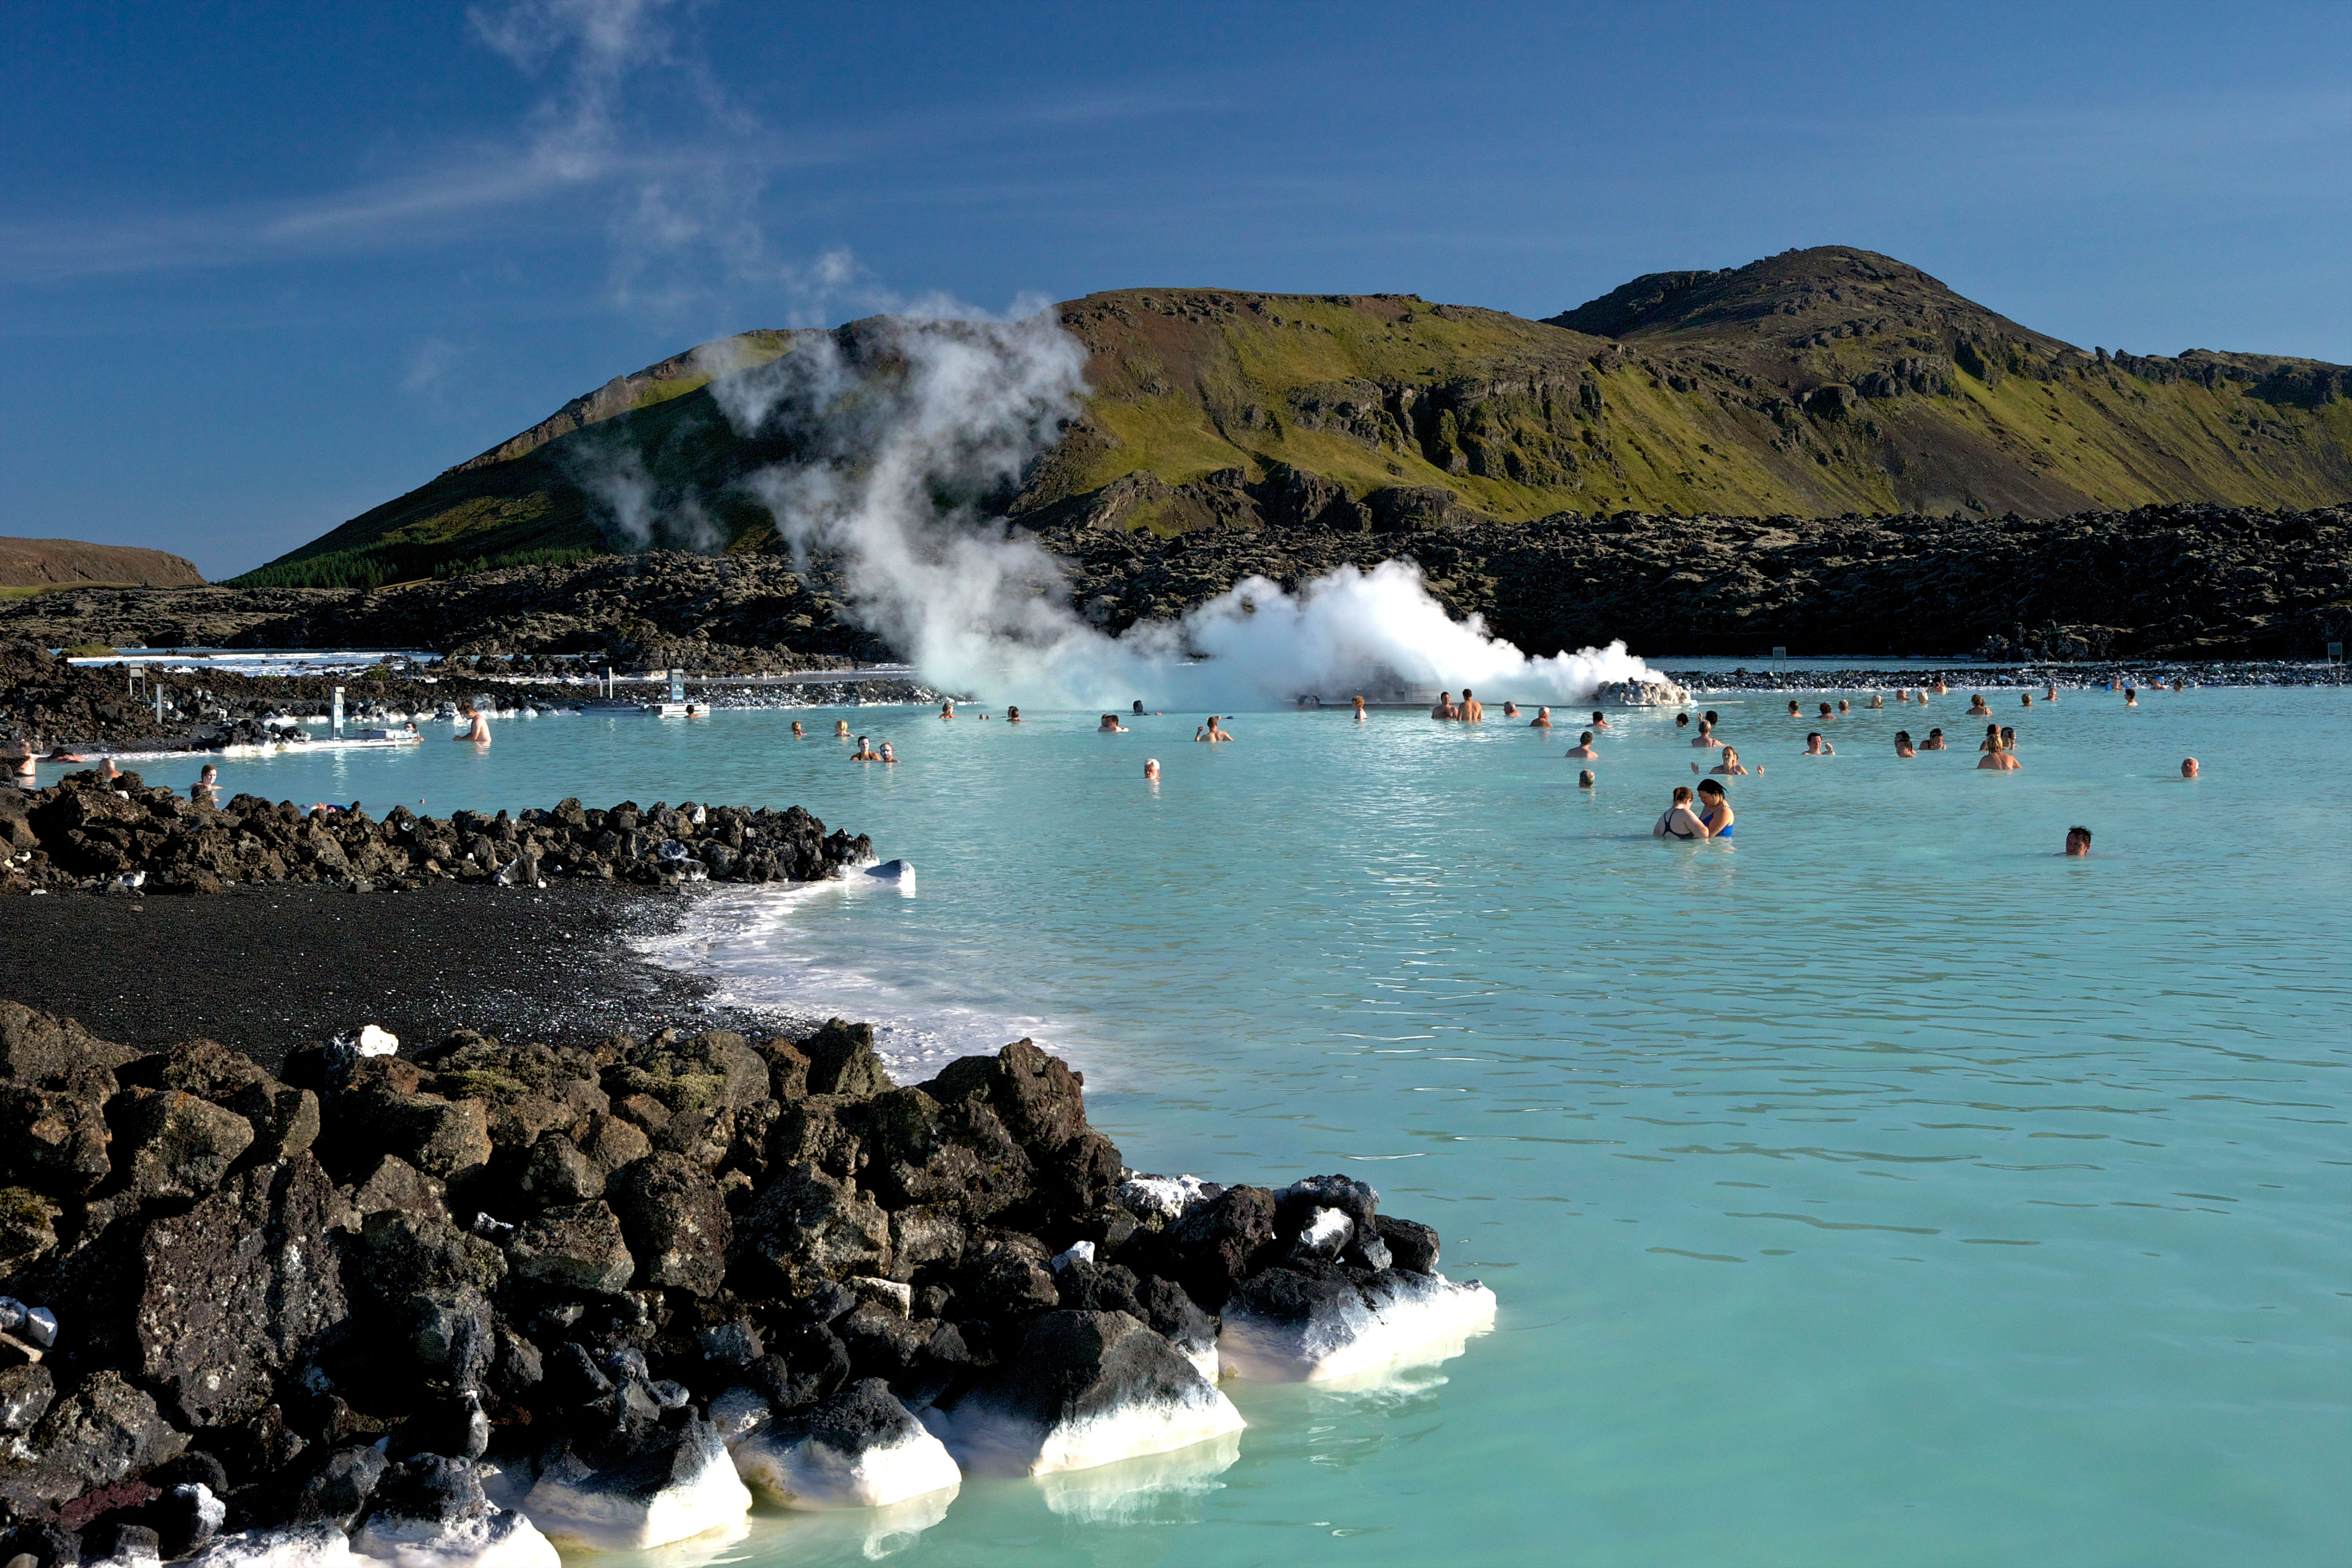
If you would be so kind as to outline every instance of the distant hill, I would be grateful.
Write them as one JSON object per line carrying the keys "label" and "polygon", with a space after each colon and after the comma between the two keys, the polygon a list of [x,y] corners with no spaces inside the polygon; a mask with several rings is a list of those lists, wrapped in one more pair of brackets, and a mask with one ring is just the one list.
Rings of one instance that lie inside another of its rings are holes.
{"label": "distant hill", "polygon": [[68,540],[40,540],[0,537],[0,587],[43,588],[80,584],[132,584],[155,587],[201,585],[205,582],[191,561],[151,548],[101,545]]}
{"label": "distant hill", "polygon": [[[1787,253],[1729,270],[1652,274],[1545,321],[1402,294],[1304,296],[1202,289],[1139,289],[1091,295],[1059,307],[1062,322],[1089,348],[1089,406],[1004,509],[1042,529],[1293,528],[1381,531],[1622,512],[1816,518],[1897,513],[2044,516],[2183,501],[2296,509],[2352,500],[2352,369],[2311,360],[2192,350],[2169,358],[2084,350],[2007,320],[1904,262],[1832,246]],[[243,578],[244,584],[364,585],[481,566],[562,560],[612,548],[612,517],[595,477],[626,461],[646,473],[658,519],[689,500],[707,531],[737,551],[771,542],[770,520],[734,483],[787,449],[735,438],[709,395],[711,377],[789,353],[807,333],[762,331],[720,341],[613,382],[529,430]],[[835,335],[852,345],[874,325],[853,322]],[[653,542],[680,543],[656,521]]]}

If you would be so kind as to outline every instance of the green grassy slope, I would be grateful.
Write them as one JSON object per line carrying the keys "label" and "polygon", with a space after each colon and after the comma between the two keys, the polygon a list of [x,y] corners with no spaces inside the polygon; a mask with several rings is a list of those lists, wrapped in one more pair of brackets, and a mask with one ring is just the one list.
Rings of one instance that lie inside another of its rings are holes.
{"label": "green grassy slope", "polygon": [[[2352,372],[2314,361],[2195,351],[2172,359],[2089,353],[1998,316],[1903,263],[1860,250],[1822,247],[1724,271],[1653,275],[1545,322],[1406,295],[1297,296],[1215,289],[1142,289],[1091,295],[1061,307],[1061,320],[1090,350],[1088,407],[1011,504],[1024,520],[1167,531],[1299,521],[1310,507],[1331,527],[1465,512],[1518,521],[1565,511],[1822,516],[1912,511],[2045,514],[2189,500],[2294,508],[2352,499]],[[732,437],[708,391],[710,376],[789,353],[798,334],[758,331],[722,341],[612,383],[519,437],[339,528],[242,581],[378,583],[523,554],[637,543],[616,530],[615,473],[643,471],[657,542],[759,548],[772,530],[732,481],[782,453]]]}

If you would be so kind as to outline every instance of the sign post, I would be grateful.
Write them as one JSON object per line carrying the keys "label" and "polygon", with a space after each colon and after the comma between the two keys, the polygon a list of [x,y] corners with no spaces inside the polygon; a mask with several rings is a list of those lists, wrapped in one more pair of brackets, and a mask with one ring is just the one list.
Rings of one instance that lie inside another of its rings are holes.
{"label": "sign post", "polygon": [[344,704],[345,689],[339,685],[332,688],[331,731],[331,738],[339,740],[342,737],[345,712]]}
{"label": "sign post", "polygon": [[673,668],[667,670],[669,688],[669,701],[681,704],[685,700],[685,670]]}

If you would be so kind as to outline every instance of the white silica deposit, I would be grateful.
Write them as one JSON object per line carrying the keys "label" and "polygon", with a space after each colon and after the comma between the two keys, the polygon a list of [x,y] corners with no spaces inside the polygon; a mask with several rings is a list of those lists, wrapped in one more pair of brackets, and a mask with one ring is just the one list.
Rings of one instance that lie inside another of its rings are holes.
{"label": "white silica deposit", "polygon": [[1491,1329],[1497,1306],[1493,1291],[1479,1282],[1454,1283],[1438,1276],[1394,1270],[1300,1320],[1278,1320],[1257,1313],[1239,1300],[1229,1302],[1222,1317],[1217,1350],[1223,1375],[1265,1382],[1328,1382],[1458,1355],[1470,1337]]}
{"label": "white silica deposit", "polygon": [[965,1399],[951,1413],[928,1409],[921,1418],[940,1436],[968,1474],[982,1476],[1041,1476],[1085,1469],[1184,1448],[1242,1430],[1246,1423],[1224,1394],[1202,1379],[1184,1396],[1130,1401],[1095,1414],[1045,1422],[984,1400]]}
{"label": "white silica deposit", "polygon": [[735,1443],[732,1452],[738,1474],[751,1486],[788,1508],[806,1510],[869,1509],[891,1505],[960,1487],[962,1474],[943,1443],[929,1430],[919,1428],[888,1443],[852,1449],[840,1447],[814,1436],[783,1442],[757,1431]]}
{"label": "white silica deposit", "polygon": [[324,1524],[278,1530],[251,1531],[216,1538],[187,1561],[189,1568],[364,1568],[364,1560],[356,1556],[343,1530]]}
{"label": "white silica deposit", "polygon": [[526,1516],[509,1510],[493,1509],[486,1517],[443,1523],[411,1521],[367,1521],[352,1542],[353,1550],[364,1558],[397,1568],[560,1568],[561,1558],[555,1546]]}
{"label": "white silica deposit", "polygon": [[541,1475],[520,1502],[520,1510],[559,1547],[603,1551],[643,1550],[740,1525],[753,1503],[725,1447],[713,1438],[686,1478],[643,1498],[592,1486],[589,1473],[562,1463]]}
{"label": "white silica deposit", "polygon": [[1209,1184],[1192,1174],[1171,1176],[1136,1174],[1124,1181],[1114,1194],[1120,1205],[1139,1216],[1152,1215],[1172,1221],[1182,1216],[1190,1208],[1209,1196]]}

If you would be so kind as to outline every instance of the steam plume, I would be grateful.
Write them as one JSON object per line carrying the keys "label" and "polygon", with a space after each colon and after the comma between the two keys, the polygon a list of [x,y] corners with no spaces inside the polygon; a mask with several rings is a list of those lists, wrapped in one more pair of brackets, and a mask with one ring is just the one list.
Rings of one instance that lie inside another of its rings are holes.
{"label": "steam plume", "polygon": [[1534,659],[1486,632],[1479,616],[1454,622],[1423,588],[1417,566],[1391,560],[1366,573],[1347,565],[1292,593],[1253,576],[1173,623],[1144,623],[1114,638],[1085,622],[1069,605],[1060,565],[1036,543],[982,516],[984,502],[1010,489],[1081,408],[1085,349],[1046,311],[1012,321],[886,320],[860,329],[846,350],[834,336],[812,334],[779,361],[713,383],[713,393],[741,437],[785,435],[799,453],[750,479],[803,566],[816,551],[838,557],[854,613],[940,684],[1039,706],[1123,706],[1132,697],[1171,705],[1240,708],[1287,705],[1297,694],[1468,685],[1524,700],[1579,701],[1603,681],[1649,676],[1622,644]]}

